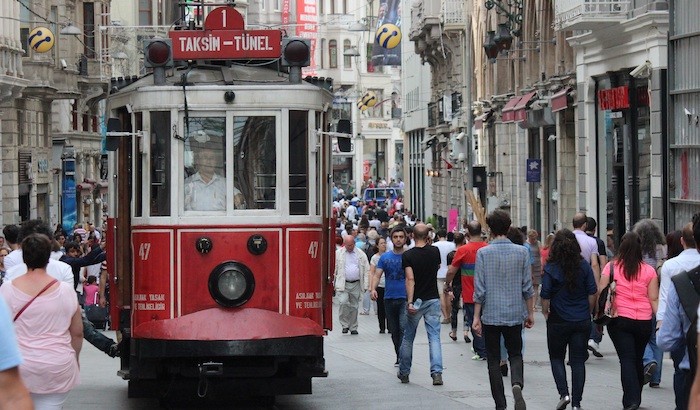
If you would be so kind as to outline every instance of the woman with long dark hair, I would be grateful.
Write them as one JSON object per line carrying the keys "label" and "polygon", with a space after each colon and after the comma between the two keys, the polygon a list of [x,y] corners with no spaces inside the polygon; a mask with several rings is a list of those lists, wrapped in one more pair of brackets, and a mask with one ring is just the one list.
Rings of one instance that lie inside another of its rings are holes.
{"label": "woman with long dark hair", "polygon": [[613,280],[615,284],[615,297],[613,305],[613,318],[608,325],[609,334],[617,352],[621,367],[621,380],[623,391],[622,403],[625,410],[637,410],[641,404],[641,395],[644,378],[643,363],[644,350],[651,334],[652,317],[656,312],[658,304],[659,285],[655,269],[643,261],[642,241],[636,232],[628,232],[623,236],[618,249],[617,257],[602,269],[599,290],[604,289],[610,282],[611,268],[613,272]]}
{"label": "woman with long dark hair", "polygon": [[[585,382],[585,362],[588,357],[587,344],[590,331],[590,315],[596,300],[597,288],[592,268],[582,257],[580,247],[573,232],[567,229],[563,229],[555,233],[550,249],[548,259],[543,271],[541,295],[542,310],[547,326],[547,342],[551,369],[560,398],[557,409],[565,409],[570,402],[573,408],[580,408]],[[569,360],[571,368],[572,389],[570,395],[568,386],[565,362],[567,347],[569,351]]]}

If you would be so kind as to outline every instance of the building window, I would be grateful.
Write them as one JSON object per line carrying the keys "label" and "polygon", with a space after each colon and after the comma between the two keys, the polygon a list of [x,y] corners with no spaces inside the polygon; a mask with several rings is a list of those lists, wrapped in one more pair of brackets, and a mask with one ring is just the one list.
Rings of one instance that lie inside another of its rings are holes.
{"label": "building window", "polygon": [[83,3],[83,30],[84,42],[83,40],[84,48],[84,55],[89,58],[96,58],[95,49],[95,18],[94,3],[90,2]]}
{"label": "building window", "polygon": [[152,9],[151,0],[139,0],[139,25],[144,26],[148,26],[152,25]]}
{"label": "building window", "polygon": [[335,14],[336,10],[335,3],[336,0],[330,0],[330,14]]}
{"label": "building window", "polygon": [[281,0],[273,0],[274,10],[275,11],[281,11]]}
{"label": "building window", "polygon": [[343,47],[344,53],[344,68],[347,69],[352,69],[352,60],[353,56],[345,55],[345,52],[351,48],[351,44],[350,40],[345,39],[347,40],[344,40],[344,49]]}
{"label": "building window", "polygon": [[325,55],[323,50],[327,49],[326,48],[326,41],[325,39],[321,39],[320,55],[319,64],[320,69],[324,69],[325,67],[324,63],[325,59],[324,57]]}
{"label": "building window", "polygon": [[337,44],[337,40],[330,40],[329,43],[329,68],[337,68],[338,66]]}
{"label": "building window", "polygon": [[268,0],[260,0],[260,9],[261,11],[265,11],[266,9],[266,1]]}

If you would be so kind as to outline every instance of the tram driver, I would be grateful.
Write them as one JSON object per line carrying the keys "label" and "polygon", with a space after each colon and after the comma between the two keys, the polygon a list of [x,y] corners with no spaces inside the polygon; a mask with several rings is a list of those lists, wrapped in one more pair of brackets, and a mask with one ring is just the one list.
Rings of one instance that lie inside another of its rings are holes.
{"label": "tram driver", "polygon": [[[227,194],[226,189],[226,179],[224,175],[224,163],[222,150],[217,148],[216,144],[209,141],[194,148],[194,167],[196,172],[185,179],[184,188],[184,211],[225,211]],[[233,191],[235,209],[245,209],[245,201],[241,192],[234,186]]]}

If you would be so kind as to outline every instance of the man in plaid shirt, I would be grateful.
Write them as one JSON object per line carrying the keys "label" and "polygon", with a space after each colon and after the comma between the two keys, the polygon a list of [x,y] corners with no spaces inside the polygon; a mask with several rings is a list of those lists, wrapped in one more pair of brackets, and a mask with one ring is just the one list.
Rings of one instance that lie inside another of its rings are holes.
{"label": "man in plaid shirt", "polygon": [[474,316],[472,329],[475,333],[484,337],[487,354],[488,371],[492,394],[497,410],[507,408],[502,377],[500,369],[500,339],[503,335],[511,366],[511,381],[516,410],[525,410],[526,406],[522,393],[523,385],[522,331],[523,325],[530,329],[534,323],[534,294],[531,275],[529,251],[523,246],[514,244],[505,236],[512,222],[507,212],[497,209],[487,216],[487,223],[494,238],[489,245],[478,250],[475,265]]}

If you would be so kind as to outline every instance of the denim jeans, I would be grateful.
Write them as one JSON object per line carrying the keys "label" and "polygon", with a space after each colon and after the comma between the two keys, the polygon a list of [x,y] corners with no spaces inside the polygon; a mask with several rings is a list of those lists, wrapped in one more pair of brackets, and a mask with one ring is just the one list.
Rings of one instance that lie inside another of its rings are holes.
{"label": "denim jeans", "polygon": [[603,331],[601,326],[600,329],[591,319],[590,324],[590,334],[589,339],[592,340],[597,343],[601,343],[603,335]]}
{"label": "denim jeans", "polygon": [[621,380],[623,392],[622,403],[624,407],[635,405],[641,405],[641,397],[643,378],[643,365],[642,363],[644,351],[651,334],[651,320],[634,320],[622,317],[611,319],[611,321],[608,325],[608,332],[617,352],[621,367]]}
{"label": "denim jeans", "polygon": [[663,351],[656,345],[656,320],[654,315],[652,318],[652,324],[651,335],[644,352],[643,361],[644,366],[652,362],[656,362],[658,365],[655,371],[652,375],[650,382],[660,384],[662,369]]}
{"label": "denim jeans", "polygon": [[588,358],[587,343],[590,331],[590,319],[578,322],[553,322],[547,321],[547,342],[551,368],[558,392],[560,396],[569,395],[565,362],[567,345],[569,349],[569,362],[571,367],[572,393],[572,406],[580,406],[586,378],[585,367],[585,362]]}
{"label": "denim jeans", "polygon": [[[487,356],[486,348],[483,336],[478,336],[473,330],[471,331],[474,351],[478,355],[483,358],[486,358]],[[474,314],[474,303],[464,303],[463,305],[465,326],[471,329],[471,326],[473,322]]]}
{"label": "denim jeans", "polygon": [[673,385],[673,390],[674,388],[676,410],[685,410],[688,406],[689,395],[693,380],[692,381],[690,370],[682,369],[679,368],[680,363],[684,357],[686,350],[685,346],[669,353],[673,361],[674,370]]}
{"label": "denim jeans", "polygon": [[406,299],[385,299],[384,304],[388,329],[390,333],[396,354],[397,360],[398,360],[405,327],[406,327],[406,319],[407,315],[406,306]]}
{"label": "denim jeans", "polygon": [[423,302],[417,313],[413,314],[407,314],[406,325],[400,351],[400,359],[399,372],[403,375],[409,375],[412,362],[413,344],[420,319],[424,318],[425,327],[427,332],[429,345],[430,365],[430,371],[431,375],[437,373],[441,374],[443,369],[442,364],[442,355],[440,337],[440,322],[441,312],[440,299],[430,299]]}
{"label": "denim jeans", "polygon": [[511,370],[511,385],[519,385],[524,388],[522,345],[522,325],[508,326],[483,325],[483,331],[487,354],[487,361],[489,378],[492,396],[494,398],[496,409],[506,409],[507,406],[504,392],[503,379],[500,368],[501,353],[500,352],[500,344],[501,336],[503,336],[508,354]]}
{"label": "denim jeans", "polygon": [[372,308],[373,307],[376,313],[377,309],[377,305],[376,302],[372,301],[371,299],[369,290],[362,292],[362,305],[363,313],[369,314]]}
{"label": "denim jeans", "polygon": [[384,298],[385,288],[383,287],[377,287],[377,298],[376,303],[379,326],[380,331],[385,331],[387,326],[386,323],[386,314],[384,302]]}
{"label": "denim jeans", "polygon": [[115,341],[96,330],[92,323],[88,321],[83,313],[82,319],[83,323],[83,333],[84,339],[101,351],[105,353],[109,354],[110,347],[115,343]]}

